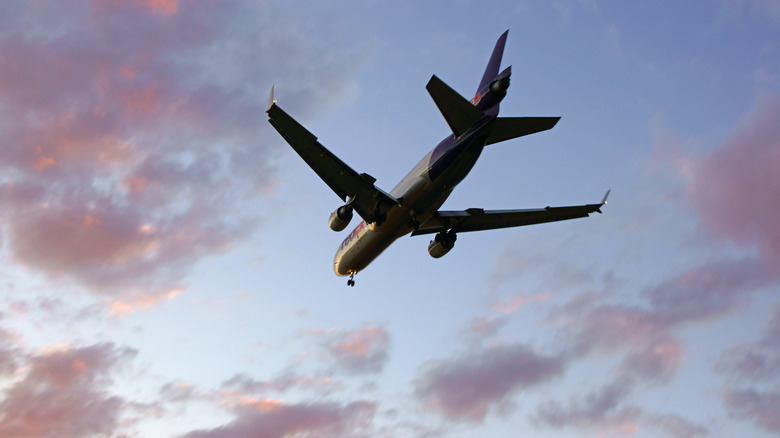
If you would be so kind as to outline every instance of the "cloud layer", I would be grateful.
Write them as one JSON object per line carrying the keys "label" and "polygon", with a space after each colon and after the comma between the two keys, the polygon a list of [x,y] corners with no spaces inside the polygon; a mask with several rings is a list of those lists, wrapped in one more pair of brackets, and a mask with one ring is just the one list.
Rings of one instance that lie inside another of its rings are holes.
{"label": "cloud layer", "polygon": [[466,356],[449,360],[441,360],[432,362],[422,376],[415,384],[415,395],[430,409],[438,412],[451,419],[478,422],[483,421],[492,408],[498,408],[502,403],[507,402],[509,396],[524,389],[537,385],[561,373],[563,368],[563,358],[542,355],[523,345],[510,345],[497,347],[475,352]]}
{"label": "cloud layer", "polygon": [[[64,7],[40,8],[25,2],[7,4],[3,15],[22,17],[5,25],[0,40],[0,134],[5,139],[0,146],[0,204],[10,250],[15,261],[55,277],[68,278],[103,293],[167,294],[181,285],[182,277],[192,263],[204,256],[224,251],[251,234],[261,222],[262,198],[272,191],[275,175],[272,149],[265,144],[265,96],[273,80],[290,90],[288,105],[316,112],[329,97],[323,93],[342,93],[350,87],[350,74],[365,55],[360,49],[330,49],[327,57],[318,55],[318,46],[334,42],[322,40],[317,26],[330,25],[324,21],[306,29],[294,29],[292,12],[272,2],[263,5],[230,0],[217,3],[137,0],[81,0]],[[296,59],[308,59],[308,69],[292,68],[290,54]],[[58,15],[57,25],[49,26],[50,14]]]}
{"label": "cloud layer", "polygon": [[4,388],[4,397],[0,405],[0,435],[18,437],[55,437],[74,438],[88,436],[110,436],[118,427],[127,407],[125,398],[111,394],[108,389],[113,380],[112,376],[118,368],[128,365],[136,354],[133,350],[117,348],[111,344],[100,344],[86,347],[58,349],[20,358],[25,365],[21,374],[12,384]]}
{"label": "cloud layer", "polygon": [[718,148],[693,166],[693,177],[689,189],[690,195],[700,212],[703,223],[708,229],[741,245],[754,245],[760,248],[762,256],[772,263],[775,269],[780,265],[780,226],[776,218],[780,217],[780,174],[776,171],[780,166],[780,125],[776,122],[780,116],[780,96],[764,97],[745,118],[737,131]]}

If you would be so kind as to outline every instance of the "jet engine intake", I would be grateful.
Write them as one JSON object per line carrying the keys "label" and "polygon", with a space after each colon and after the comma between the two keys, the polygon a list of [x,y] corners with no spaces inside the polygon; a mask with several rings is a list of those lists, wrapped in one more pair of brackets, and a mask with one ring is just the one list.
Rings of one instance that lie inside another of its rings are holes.
{"label": "jet engine intake", "polygon": [[347,204],[338,208],[330,215],[329,222],[329,227],[334,231],[341,231],[345,229],[350,222],[352,218],[353,214],[353,209],[351,205]]}
{"label": "jet engine intake", "polygon": [[454,246],[456,239],[456,234],[451,231],[449,232],[443,232],[436,234],[434,240],[430,241],[428,248],[429,255],[434,258],[440,258],[450,251]]}

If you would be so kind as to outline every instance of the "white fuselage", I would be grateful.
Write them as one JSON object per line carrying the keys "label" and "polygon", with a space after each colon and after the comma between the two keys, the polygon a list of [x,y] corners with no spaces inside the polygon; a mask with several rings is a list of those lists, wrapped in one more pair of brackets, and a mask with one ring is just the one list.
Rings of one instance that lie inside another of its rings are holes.
{"label": "white fuselage", "polygon": [[487,118],[469,134],[458,140],[451,138],[443,140],[453,145],[445,153],[451,154],[444,170],[433,181],[430,176],[431,169],[438,164],[431,161],[436,149],[428,153],[390,193],[394,197],[402,201],[387,213],[387,218],[379,225],[362,222],[347,236],[338,249],[334,258],[334,272],[340,276],[351,276],[362,270],[397,239],[412,232],[415,228],[415,224],[422,224],[433,216],[451,193],[454,188],[471,170],[479,157],[491,126],[491,119]]}

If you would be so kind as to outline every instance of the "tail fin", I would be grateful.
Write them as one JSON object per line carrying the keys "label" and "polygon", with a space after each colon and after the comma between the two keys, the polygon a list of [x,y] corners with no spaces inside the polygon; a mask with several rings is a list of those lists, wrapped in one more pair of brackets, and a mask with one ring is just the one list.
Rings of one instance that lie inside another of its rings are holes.
{"label": "tail fin", "polygon": [[477,89],[477,93],[492,82],[498,74],[508,33],[508,30],[501,35],[497,41],[481,81]]}
{"label": "tail fin", "polygon": [[426,86],[429,93],[450,127],[455,137],[459,137],[473,127],[484,115],[484,113],[438,78],[434,74]]}

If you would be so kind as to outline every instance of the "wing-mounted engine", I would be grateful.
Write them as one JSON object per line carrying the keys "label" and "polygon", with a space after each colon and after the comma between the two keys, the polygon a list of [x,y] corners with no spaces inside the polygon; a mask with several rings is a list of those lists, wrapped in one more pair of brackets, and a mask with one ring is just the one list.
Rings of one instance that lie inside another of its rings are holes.
{"label": "wing-mounted engine", "polygon": [[351,202],[348,203],[340,207],[331,213],[328,224],[330,228],[334,231],[341,231],[345,229],[350,222],[353,216],[353,208]]}
{"label": "wing-mounted engine", "polygon": [[428,248],[429,255],[435,258],[440,258],[450,251],[454,246],[456,239],[456,233],[453,231],[445,232],[443,231],[436,234],[434,240],[430,241]]}

